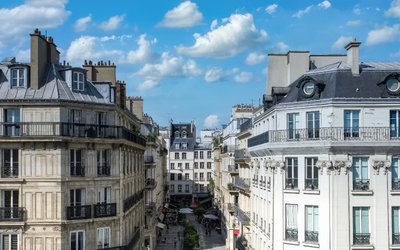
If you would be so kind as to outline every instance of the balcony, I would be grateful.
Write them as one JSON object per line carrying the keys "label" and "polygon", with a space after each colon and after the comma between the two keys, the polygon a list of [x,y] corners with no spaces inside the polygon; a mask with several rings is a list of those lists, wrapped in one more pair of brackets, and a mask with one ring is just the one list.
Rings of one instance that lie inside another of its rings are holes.
{"label": "balcony", "polygon": [[98,204],[94,205],[94,217],[96,218],[107,217],[116,216],[116,203],[110,203],[106,204]]}
{"label": "balcony", "polygon": [[85,166],[79,165],[71,165],[70,168],[70,176],[79,177],[84,177],[85,175]]}
{"label": "balcony", "polygon": [[314,243],[318,243],[319,239],[319,232],[317,231],[305,231],[305,241],[307,242]]}
{"label": "balcony", "polygon": [[248,178],[242,178],[239,176],[235,176],[233,180],[233,183],[234,187],[238,188],[244,191],[250,191],[250,179]]}
{"label": "balcony", "polygon": [[143,192],[141,191],[134,194],[132,195],[126,199],[124,201],[123,211],[125,212],[127,211],[132,207],[138,203],[143,197]]}
{"label": "balcony", "polygon": [[24,215],[25,213],[24,208],[20,207],[0,207],[0,221],[23,221],[24,219]]}
{"label": "balcony", "polygon": [[98,165],[97,168],[97,175],[100,176],[110,176],[111,168],[110,166],[106,165]]}
{"label": "balcony", "polygon": [[145,181],[145,188],[148,189],[153,189],[157,186],[156,185],[155,179],[151,178],[147,178]]}
{"label": "balcony", "polygon": [[145,207],[146,213],[153,213],[155,210],[155,204],[154,202],[150,202],[150,203],[145,204]]}
{"label": "balcony", "polygon": [[85,219],[89,219],[92,217],[91,214],[91,205],[85,205],[81,206],[71,206],[67,207],[67,220],[74,220]]}
{"label": "balcony", "polygon": [[356,245],[369,245],[370,243],[370,233],[355,233],[353,236],[353,244]]}
{"label": "balcony", "polygon": [[400,190],[400,180],[398,179],[393,179],[392,182],[392,190]]}
{"label": "balcony", "polygon": [[318,179],[316,178],[306,178],[305,181],[305,189],[308,190],[313,190],[318,189]]}
{"label": "balcony", "polygon": [[369,186],[370,182],[369,179],[362,179],[360,180],[353,180],[353,190],[358,191],[367,191],[369,190]]}
{"label": "balcony", "polygon": [[230,212],[235,212],[235,204],[233,203],[227,203],[227,210]]}
{"label": "balcony", "polygon": [[393,233],[392,236],[392,243],[393,245],[397,245],[400,244],[400,234],[398,233]]}
{"label": "balcony", "polygon": [[235,165],[228,165],[226,169],[228,172],[236,174],[237,173],[239,173],[239,170],[237,166]]}
{"label": "balcony", "polygon": [[269,135],[268,131],[261,134],[255,136],[248,139],[248,147],[251,147],[263,144],[269,142]]}
{"label": "balcony", "polygon": [[127,128],[121,126],[103,125],[92,124],[74,123],[52,122],[25,122],[23,123],[0,123],[0,126],[4,129],[0,129],[0,137],[12,137],[35,138],[63,137],[80,138],[116,139],[123,139],[145,146],[146,144],[146,139]]}
{"label": "balcony", "polygon": [[222,154],[227,153],[234,152],[236,148],[236,146],[234,145],[224,145],[223,147],[222,145],[222,149],[221,153],[224,153]]}
{"label": "balcony", "polygon": [[285,240],[290,241],[298,241],[298,231],[297,227],[296,229],[289,229],[289,228],[285,230]]}
{"label": "balcony", "polygon": [[145,166],[149,167],[154,166],[155,160],[154,162],[154,157],[152,156],[145,156],[144,159]]}
{"label": "balcony", "polygon": [[250,212],[246,212],[241,209],[236,203],[234,206],[234,211],[239,221],[244,225],[249,225],[250,223]]}
{"label": "balcony", "polygon": [[240,250],[245,250],[249,249],[248,243],[246,239],[242,236],[238,238],[236,244],[237,249]]}
{"label": "balcony", "polygon": [[298,179],[296,178],[286,178],[285,184],[286,182],[285,189],[297,189],[298,187]]}
{"label": "balcony", "polygon": [[2,169],[2,178],[17,178],[19,174],[18,167],[4,166]]}
{"label": "balcony", "polygon": [[239,150],[235,150],[235,160],[238,161],[248,161],[250,160],[250,156],[247,151],[246,149],[237,149]]}

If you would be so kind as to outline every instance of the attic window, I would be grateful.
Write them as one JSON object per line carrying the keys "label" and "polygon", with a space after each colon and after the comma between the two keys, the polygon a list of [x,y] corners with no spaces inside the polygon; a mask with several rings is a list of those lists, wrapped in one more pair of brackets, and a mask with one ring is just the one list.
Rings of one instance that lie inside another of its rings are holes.
{"label": "attic window", "polygon": [[386,86],[388,90],[391,94],[398,94],[400,91],[400,83],[398,78],[392,77],[390,78],[386,81]]}
{"label": "attic window", "polygon": [[84,74],[81,72],[73,72],[72,88],[73,90],[82,91],[84,90]]}
{"label": "attic window", "polygon": [[23,68],[13,68],[15,69],[11,69],[11,86],[14,87],[25,87],[26,85],[26,70]]}
{"label": "attic window", "polygon": [[314,82],[312,81],[308,81],[304,82],[302,86],[302,90],[305,96],[308,97],[312,97],[310,96],[314,95],[316,87]]}

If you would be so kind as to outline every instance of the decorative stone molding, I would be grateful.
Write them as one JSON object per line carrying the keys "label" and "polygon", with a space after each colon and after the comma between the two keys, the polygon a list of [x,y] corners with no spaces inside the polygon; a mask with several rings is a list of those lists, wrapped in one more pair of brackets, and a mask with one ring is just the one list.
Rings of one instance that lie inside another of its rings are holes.
{"label": "decorative stone molding", "polygon": [[323,160],[319,160],[318,162],[317,160],[316,167],[320,170],[320,174],[322,175],[325,168],[325,170],[327,175],[331,175],[330,174],[333,169],[333,165],[331,161]]}
{"label": "decorative stone molding", "polygon": [[352,162],[350,161],[335,160],[333,164],[333,169],[339,176],[342,171],[343,171],[344,174],[347,175],[352,165]]}
{"label": "decorative stone molding", "polygon": [[384,172],[382,173],[386,175],[391,165],[391,162],[387,160],[376,160],[372,161],[372,168],[374,169],[374,173],[377,175],[379,175],[380,168]]}

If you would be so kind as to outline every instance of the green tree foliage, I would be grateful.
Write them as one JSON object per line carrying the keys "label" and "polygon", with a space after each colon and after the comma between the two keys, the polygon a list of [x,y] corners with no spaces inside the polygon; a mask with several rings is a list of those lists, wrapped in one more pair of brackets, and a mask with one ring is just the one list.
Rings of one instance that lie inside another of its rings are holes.
{"label": "green tree foliage", "polygon": [[189,225],[185,227],[184,234],[184,249],[193,249],[198,248],[200,247],[199,240],[199,236],[194,226],[190,225]]}

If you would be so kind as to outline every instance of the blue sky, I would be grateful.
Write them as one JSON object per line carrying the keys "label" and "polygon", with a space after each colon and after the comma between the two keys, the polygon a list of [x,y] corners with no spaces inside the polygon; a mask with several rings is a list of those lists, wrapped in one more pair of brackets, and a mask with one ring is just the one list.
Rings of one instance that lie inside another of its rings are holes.
{"label": "blue sky", "polygon": [[400,0],[330,0],[304,0],[276,1],[254,0],[199,0],[195,1],[163,0],[132,1],[122,0],[84,0],[23,0],[17,1],[0,1],[0,21],[3,27],[0,37],[0,57],[16,56],[18,61],[29,61],[29,34],[37,27],[53,37],[64,59],[76,66],[81,65],[85,59],[94,61],[111,60],[117,64],[117,78],[127,82],[127,94],[131,96],[142,96],[144,100],[144,111],[152,116],[161,125],[167,125],[171,118],[175,122],[187,122],[195,119],[198,128],[212,128],[229,121],[231,107],[236,104],[258,104],[265,90],[266,79],[267,53],[294,50],[308,50],[315,54],[345,53],[343,46],[355,37],[363,43],[360,50],[361,61],[400,61]]}

